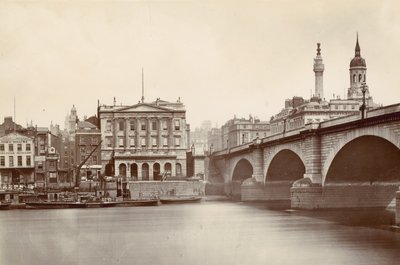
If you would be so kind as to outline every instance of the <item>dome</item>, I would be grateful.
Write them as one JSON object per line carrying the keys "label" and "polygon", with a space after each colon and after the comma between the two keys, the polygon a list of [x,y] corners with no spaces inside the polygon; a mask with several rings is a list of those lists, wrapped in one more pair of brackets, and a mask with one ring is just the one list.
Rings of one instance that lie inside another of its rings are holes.
{"label": "dome", "polygon": [[363,57],[357,56],[353,58],[350,63],[350,67],[360,67],[358,66],[366,67],[366,64],[365,59],[361,58]]}

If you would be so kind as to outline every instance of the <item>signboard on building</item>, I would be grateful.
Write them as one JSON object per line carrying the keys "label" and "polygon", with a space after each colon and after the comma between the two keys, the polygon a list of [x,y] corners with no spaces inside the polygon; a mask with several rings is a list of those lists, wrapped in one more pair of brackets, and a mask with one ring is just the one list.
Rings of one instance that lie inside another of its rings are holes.
{"label": "signboard on building", "polygon": [[45,156],[35,156],[35,162],[45,162],[46,159]]}

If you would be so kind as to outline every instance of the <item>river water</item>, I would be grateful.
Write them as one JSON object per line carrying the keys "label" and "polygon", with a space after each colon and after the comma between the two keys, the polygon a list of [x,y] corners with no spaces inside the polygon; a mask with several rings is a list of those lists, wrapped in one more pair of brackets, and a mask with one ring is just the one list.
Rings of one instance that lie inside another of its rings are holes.
{"label": "river water", "polygon": [[311,264],[400,264],[400,234],[387,229],[393,220],[393,214],[385,211],[323,211],[319,212],[272,210],[260,204],[246,204],[235,202],[204,201],[198,204],[162,205],[153,207],[41,210],[13,210],[0,212],[0,265],[37,264],[86,264],[107,265],[114,264],[167,265],[252,264]]}

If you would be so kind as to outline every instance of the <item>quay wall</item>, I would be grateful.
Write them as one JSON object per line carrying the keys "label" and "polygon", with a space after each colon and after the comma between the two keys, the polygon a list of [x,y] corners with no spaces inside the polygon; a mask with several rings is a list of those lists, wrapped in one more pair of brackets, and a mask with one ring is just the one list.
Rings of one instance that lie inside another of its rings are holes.
{"label": "quay wall", "polygon": [[128,183],[131,199],[148,198],[159,196],[203,196],[205,193],[205,183],[202,181],[132,181]]}
{"label": "quay wall", "polygon": [[349,184],[319,186],[315,187],[311,186],[303,187],[293,187],[290,189],[291,193],[291,208],[298,209],[318,209],[351,208],[386,208],[392,201],[395,198],[399,185],[398,183],[373,184]]}

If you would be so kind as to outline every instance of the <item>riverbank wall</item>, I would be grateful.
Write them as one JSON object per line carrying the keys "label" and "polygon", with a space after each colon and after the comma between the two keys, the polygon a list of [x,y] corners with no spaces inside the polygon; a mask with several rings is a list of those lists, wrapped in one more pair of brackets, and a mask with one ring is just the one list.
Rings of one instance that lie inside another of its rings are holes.
{"label": "riverbank wall", "polygon": [[133,199],[147,198],[165,196],[205,196],[205,183],[202,181],[133,181],[128,183],[130,197]]}

